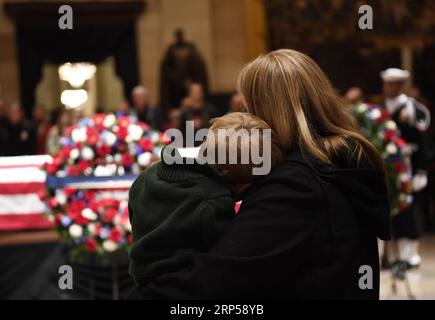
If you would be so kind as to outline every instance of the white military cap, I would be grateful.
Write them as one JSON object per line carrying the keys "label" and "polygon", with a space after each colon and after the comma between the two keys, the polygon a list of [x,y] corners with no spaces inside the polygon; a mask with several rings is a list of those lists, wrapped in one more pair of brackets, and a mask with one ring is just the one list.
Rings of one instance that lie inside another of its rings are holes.
{"label": "white military cap", "polygon": [[404,81],[407,80],[410,76],[410,75],[409,71],[404,70],[397,68],[390,68],[386,70],[385,70],[380,73],[381,77],[384,82]]}

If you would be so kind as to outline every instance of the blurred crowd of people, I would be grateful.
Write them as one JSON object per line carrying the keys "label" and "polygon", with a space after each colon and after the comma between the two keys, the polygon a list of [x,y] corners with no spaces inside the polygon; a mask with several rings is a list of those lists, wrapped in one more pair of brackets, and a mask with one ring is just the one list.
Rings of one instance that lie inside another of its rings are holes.
{"label": "blurred crowd of people", "polygon": [[[81,115],[77,112],[61,107],[50,113],[41,105],[35,105],[30,118],[26,117],[25,111],[19,103],[15,103],[7,107],[0,99],[0,156],[9,156],[28,155],[54,153],[59,149],[59,140],[69,126]],[[140,85],[136,86],[131,93],[131,101],[122,101],[118,106],[115,112],[119,115],[130,116],[147,123],[156,130],[164,131],[173,127],[184,131],[186,121],[193,121],[195,130],[208,127],[210,119],[220,115],[218,108],[208,101],[203,86],[198,83],[191,83],[186,90],[187,93],[178,107],[170,109],[166,116],[160,107],[151,104],[147,87]],[[228,108],[228,112],[241,110],[242,102],[241,97],[235,92],[231,97]]]}

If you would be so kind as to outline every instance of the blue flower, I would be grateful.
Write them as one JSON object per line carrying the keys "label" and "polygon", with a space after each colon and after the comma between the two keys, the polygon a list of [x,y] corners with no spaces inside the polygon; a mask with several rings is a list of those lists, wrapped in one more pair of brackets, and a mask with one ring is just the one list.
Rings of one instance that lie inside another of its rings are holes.
{"label": "blue flower", "polygon": [[60,219],[61,225],[64,227],[68,227],[70,225],[72,221],[70,217],[65,215],[62,215]]}

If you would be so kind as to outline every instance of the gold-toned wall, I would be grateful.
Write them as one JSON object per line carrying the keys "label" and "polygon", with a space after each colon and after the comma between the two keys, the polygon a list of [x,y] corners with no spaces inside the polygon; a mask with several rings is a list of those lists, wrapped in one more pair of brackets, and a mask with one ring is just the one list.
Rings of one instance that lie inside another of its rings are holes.
{"label": "gold-toned wall", "polygon": [[4,0],[0,0],[0,99],[3,99],[6,105],[13,103],[19,99],[19,80],[17,59],[16,52],[15,28],[11,20],[6,15],[3,8]]}
{"label": "gold-toned wall", "polygon": [[212,93],[228,93],[235,89],[237,74],[246,62],[257,55],[266,51],[266,24],[263,0],[149,0],[145,14],[140,17],[138,24],[138,35],[140,74],[142,83],[149,88],[152,101],[156,102],[158,98],[160,62],[167,47],[173,40],[173,33],[176,28],[180,27],[185,30],[187,40],[195,43],[207,63]]}
{"label": "gold-toned wall", "polygon": [[[184,28],[187,40],[195,43],[207,64],[212,93],[228,93],[235,89],[236,77],[243,64],[256,55],[265,51],[265,30],[263,0],[147,0],[146,11],[138,18],[137,27],[137,34],[139,73],[141,83],[149,88],[151,101],[155,104],[158,100],[160,76],[160,64],[166,49],[173,40],[173,32],[178,27]],[[5,16],[3,6],[4,0],[0,0],[0,84],[3,89],[2,95],[7,104],[19,99],[19,78],[16,54],[15,33],[14,27],[9,18]]]}

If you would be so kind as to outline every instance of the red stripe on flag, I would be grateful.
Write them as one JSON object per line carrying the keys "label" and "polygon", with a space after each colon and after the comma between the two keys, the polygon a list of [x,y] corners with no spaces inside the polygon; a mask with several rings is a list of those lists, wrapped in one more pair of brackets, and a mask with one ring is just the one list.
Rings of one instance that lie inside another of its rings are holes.
{"label": "red stripe on flag", "polygon": [[16,182],[12,183],[0,183],[0,195],[9,195],[26,194],[30,194],[37,193],[43,190],[45,186],[45,182],[29,182],[23,183]]}
{"label": "red stripe on flag", "polygon": [[20,230],[31,229],[48,229],[54,226],[53,222],[51,222],[45,217],[40,213],[34,213],[30,214],[0,214],[0,231]]}

